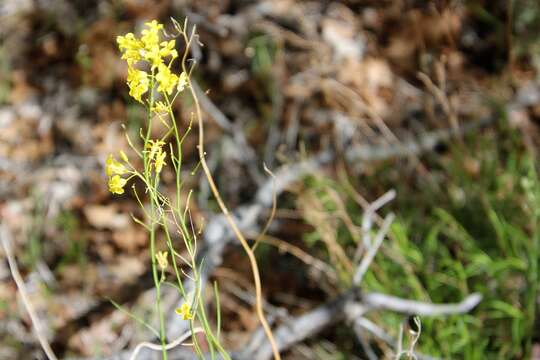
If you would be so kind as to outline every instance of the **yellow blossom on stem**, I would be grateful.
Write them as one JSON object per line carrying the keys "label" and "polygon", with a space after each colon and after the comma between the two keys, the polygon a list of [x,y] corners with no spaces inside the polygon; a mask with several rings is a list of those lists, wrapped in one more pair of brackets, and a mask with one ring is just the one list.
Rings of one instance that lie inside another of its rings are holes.
{"label": "yellow blossom on stem", "polygon": [[147,92],[149,87],[149,80],[148,75],[146,72],[130,67],[128,70],[127,82],[130,89],[129,94],[135,99],[140,102],[142,102],[141,98],[143,94]]}
{"label": "yellow blossom on stem", "polygon": [[168,258],[167,260],[168,252],[166,251],[161,251],[157,253],[156,254],[156,258],[159,266],[161,270],[165,270],[167,268],[168,264]]}
{"label": "yellow blossom on stem", "polygon": [[183,320],[191,320],[193,317],[190,306],[188,303],[183,303],[181,307],[176,309],[175,312],[182,317]]}
{"label": "yellow blossom on stem", "polygon": [[135,37],[133,33],[129,33],[124,36],[117,36],[117,42],[120,50],[123,54],[121,58],[127,61],[130,66],[141,59],[140,51],[143,46],[142,42]]}
{"label": "yellow blossom on stem", "polygon": [[171,56],[173,60],[174,59],[178,57],[178,53],[175,49],[175,40],[172,40],[168,41],[164,41],[160,43],[161,48],[160,51],[160,56],[163,57]]}
{"label": "yellow blossom on stem", "polygon": [[[175,87],[180,91],[184,89],[187,84],[187,76],[184,72],[180,76],[180,84],[178,75],[174,74],[169,68],[173,60],[178,57],[178,53],[175,48],[176,44],[176,40],[160,41],[160,34],[163,30],[163,25],[155,20],[145,23],[145,27],[141,32],[141,37],[137,38],[133,33],[129,33],[124,36],[118,36],[117,39],[118,46],[122,53],[122,59],[126,60],[128,64],[128,85],[130,89],[129,94],[138,101],[142,102],[142,95],[149,91],[149,85],[150,83],[149,74],[144,71],[136,69],[133,64],[141,60],[149,62],[153,75],[157,67],[158,72],[154,75],[158,85],[157,90],[163,94],[171,95]],[[169,67],[165,64],[163,59],[170,56]]]}
{"label": "yellow blossom on stem", "polygon": [[146,151],[149,153],[148,157],[150,160],[154,160],[156,155],[160,153],[161,153],[163,145],[165,144],[165,142],[161,140],[149,140],[147,145],[147,149],[148,147],[150,149]]}
{"label": "yellow blossom on stem", "polygon": [[169,112],[169,108],[165,103],[161,101],[157,101],[152,109],[153,112],[158,113],[167,113]]}
{"label": "yellow blossom on stem", "polygon": [[115,175],[110,178],[108,183],[109,189],[110,192],[114,194],[123,194],[124,192],[124,186],[126,185],[127,181],[128,180],[124,179],[118,175]]}
{"label": "yellow blossom on stem", "polygon": [[123,175],[129,172],[127,168],[121,163],[114,159],[114,158],[112,154],[110,154],[107,159],[106,162],[106,173],[109,177],[116,174],[117,175]]}
{"label": "yellow blossom on stem", "polygon": [[142,42],[145,48],[141,51],[141,55],[151,64],[153,68],[157,66],[161,63],[160,48],[159,44],[160,42],[159,35],[159,31],[163,29],[163,25],[159,23],[155,20],[145,23],[146,29],[142,30],[141,42]]}
{"label": "yellow blossom on stem", "polygon": [[178,76],[172,73],[168,67],[164,64],[159,64],[158,68],[158,72],[156,76],[156,80],[157,80],[159,85],[157,90],[162,93],[170,95],[174,89],[174,88],[178,81]]}
{"label": "yellow blossom on stem", "polygon": [[163,166],[166,165],[165,160],[164,162],[166,155],[166,151],[163,151],[160,149],[156,156],[155,161],[155,170],[158,175],[161,171]]}

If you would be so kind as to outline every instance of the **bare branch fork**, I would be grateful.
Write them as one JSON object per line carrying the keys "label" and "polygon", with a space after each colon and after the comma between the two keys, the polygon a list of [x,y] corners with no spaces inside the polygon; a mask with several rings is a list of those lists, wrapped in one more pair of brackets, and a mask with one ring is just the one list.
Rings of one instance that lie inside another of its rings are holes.
{"label": "bare branch fork", "polygon": [[[370,293],[362,295],[358,290],[352,290],[341,295],[328,303],[324,304],[305,314],[294,318],[273,330],[280,351],[286,350],[295,344],[305,340],[317,334],[328,327],[345,320],[353,324],[356,320],[363,319],[367,312],[374,310],[390,310],[409,315],[430,316],[458,314],[466,313],[474,308],[481,301],[481,294],[472,294],[459,303],[455,304],[433,304],[403,299],[379,293]],[[262,360],[271,358],[271,350],[268,344],[262,343],[265,339],[255,334],[251,343],[247,346],[246,351],[240,354],[239,359],[249,359]]]}

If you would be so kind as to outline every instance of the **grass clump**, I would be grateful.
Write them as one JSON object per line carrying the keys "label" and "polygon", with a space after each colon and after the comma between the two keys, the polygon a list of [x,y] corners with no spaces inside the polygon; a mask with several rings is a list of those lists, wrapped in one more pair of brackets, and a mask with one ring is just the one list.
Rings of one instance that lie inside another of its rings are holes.
{"label": "grass clump", "polygon": [[[418,352],[445,358],[479,359],[492,358],[525,358],[531,355],[538,290],[540,185],[533,158],[525,149],[516,133],[503,127],[499,129],[471,136],[450,146],[445,154],[426,155],[421,160],[429,170],[427,177],[420,178],[401,174],[398,184],[392,174],[392,164],[385,163],[370,177],[378,183],[362,183],[357,187],[371,193],[394,187],[399,195],[393,205],[399,217],[391,227],[388,241],[383,244],[362,283],[362,288],[367,291],[376,291],[406,298],[437,303],[457,302],[473,292],[481,292],[484,300],[471,313],[446,317],[422,318],[422,335],[417,344]],[[319,210],[324,211],[334,229],[325,240],[320,223],[311,222],[315,230],[306,237],[314,252],[326,258],[340,276],[336,288],[346,288],[350,285],[348,266],[340,254],[354,254],[360,234],[363,209],[349,182],[314,178],[306,181],[307,193],[317,194]],[[370,319],[384,328],[395,337],[404,317],[387,311],[369,314]],[[376,342],[383,352],[391,351],[384,343]]]}

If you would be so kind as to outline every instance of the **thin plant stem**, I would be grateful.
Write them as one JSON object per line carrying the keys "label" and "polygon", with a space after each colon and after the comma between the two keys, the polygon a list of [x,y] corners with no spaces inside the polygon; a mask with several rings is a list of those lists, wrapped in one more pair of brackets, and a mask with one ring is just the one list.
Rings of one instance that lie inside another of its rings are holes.
{"label": "thin plant stem", "polygon": [[144,140],[143,150],[144,176],[146,185],[147,184],[151,199],[150,204],[151,208],[150,213],[150,224],[149,228],[150,242],[150,251],[152,271],[153,280],[156,288],[156,309],[159,318],[160,338],[162,346],[162,359],[167,360],[165,325],[164,317],[161,308],[161,294],[160,287],[161,279],[159,278],[156,264],[155,245],[155,234],[156,228],[155,210],[156,212],[155,203],[158,200],[153,192],[156,184],[152,184],[151,173],[151,166],[147,151],[145,150],[150,140],[152,125],[152,109],[154,105],[154,94],[155,78],[154,69],[152,69],[150,88],[150,97],[148,107],[148,126]]}

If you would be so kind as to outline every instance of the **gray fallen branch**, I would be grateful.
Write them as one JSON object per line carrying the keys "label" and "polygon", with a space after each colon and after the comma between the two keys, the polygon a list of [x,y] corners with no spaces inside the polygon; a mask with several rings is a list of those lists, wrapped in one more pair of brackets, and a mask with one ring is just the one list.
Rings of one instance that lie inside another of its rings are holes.
{"label": "gray fallen branch", "polygon": [[[275,329],[274,334],[280,351],[286,350],[296,343],[303,341],[317,334],[324,329],[344,320],[352,321],[364,316],[368,311],[384,309],[406,314],[424,316],[431,316],[457,314],[465,313],[473,309],[481,301],[481,294],[472,294],[459,303],[455,304],[433,304],[403,299],[388,295],[377,293],[358,294],[359,290],[351,290],[326,304],[322,305],[307,313],[297,317]],[[266,360],[271,358],[272,352],[270,345],[263,336],[255,334],[243,353],[238,355],[238,359]]]}
{"label": "gray fallen branch", "polygon": [[431,131],[414,137],[410,137],[406,139],[400,139],[399,144],[387,145],[379,145],[375,146],[366,144],[359,144],[348,148],[345,152],[345,157],[348,162],[352,163],[360,161],[368,162],[403,157],[420,154],[424,152],[433,150],[438,145],[448,141],[452,138],[458,137],[486,126],[494,122],[496,118],[492,116],[479,120],[461,125],[459,129],[453,129],[451,128]]}
{"label": "gray fallen branch", "polygon": [[375,238],[374,243],[369,245],[370,247],[368,248],[366,253],[359,265],[354,275],[353,282],[355,286],[358,286],[362,281],[364,275],[367,271],[385,237],[394,218],[394,216],[391,212],[385,219],[382,227]]}
{"label": "gray fallen branch", "polygon": [[[245,232],[256,232],[258,219],[263,212],[271,206],[273,197],[273,188],[278,196],[293,182],[331,162],[336,156],[333,151],[327,150],[310,159],[291,165],[286,165],[276,172],[274,180],[268,180],[261,185],[255,196],[252,204],[239,207],[233,212],[240,229]],[[317,333],[345,317],[342,309],[338,311],[336,307],[348,302],[341,297],[275,329],[280,349],[285,349]],[[223,215],[217,214],[210,218],[199,244],[198,261],[204,260],[200,273],[201,287],[204,288],[215,268],[221,265],[225,248],[235,239]],[[346,154],[347,160],[364,162],[371,160],[379,160],[431,150],[440,142],[444,142],[456,134],[450,130],[447,131],[437,131],[425,134],[425,138],[419,138],[415,144],[412,140],[396,149],[388,146],[352,148]],[[420,309],[433,312],[444,310],[463,310],[463,304],[455,308],[456,304],[436,305],[404,300],[381,294],[375,294],[367,297],[368,304],[373,308],[384,308],[400,310],[410,310],[412,304],[421,305]],[[235,359],[267,359],[271,351],[268,343],[264,342],[264,337],[255,334],[244,351],[237,354],[231,353]],[[171,316],[167,321],[168,338],[177,338],[187,330],[186,323],[177,316]],[[93,358],[105,360],[127,360],[132,350],[128,350],[110,357]],[[484,120],[461,128],[463,133],[488,125],[491,121]],[[171,359],[190,359],[194,357],[188,351],[172,351]],[[188,292],[196,286],[188,277],[184,286]],[[393,300],[382,304],[373,303],[373,299]],[[247,353],[247,349],[255,349],[256,353],[252,354]],[[473,304],[468,297],[467,307]],[[145,354],[146,358],[151,358],[151,354]],[[408,150],[403,152],[403,146]],[[259,346],[253,342],[260,342]],[[289,336],[292,330],[293,336]]]}
{"label": "gray fallen branch", "polygon": [[424,316],[433,316],[457,314],[462,314],[470,311],[481,301],[482,295],[478,293],[474,293],[470,295],[461,302],[453,304],[434,304],[423,302],[403,299],[396,297],[380,293],[370,293],[362,296],[362,305],[367,306],[370,310],[381,309],[393,311],[406,314]]}

